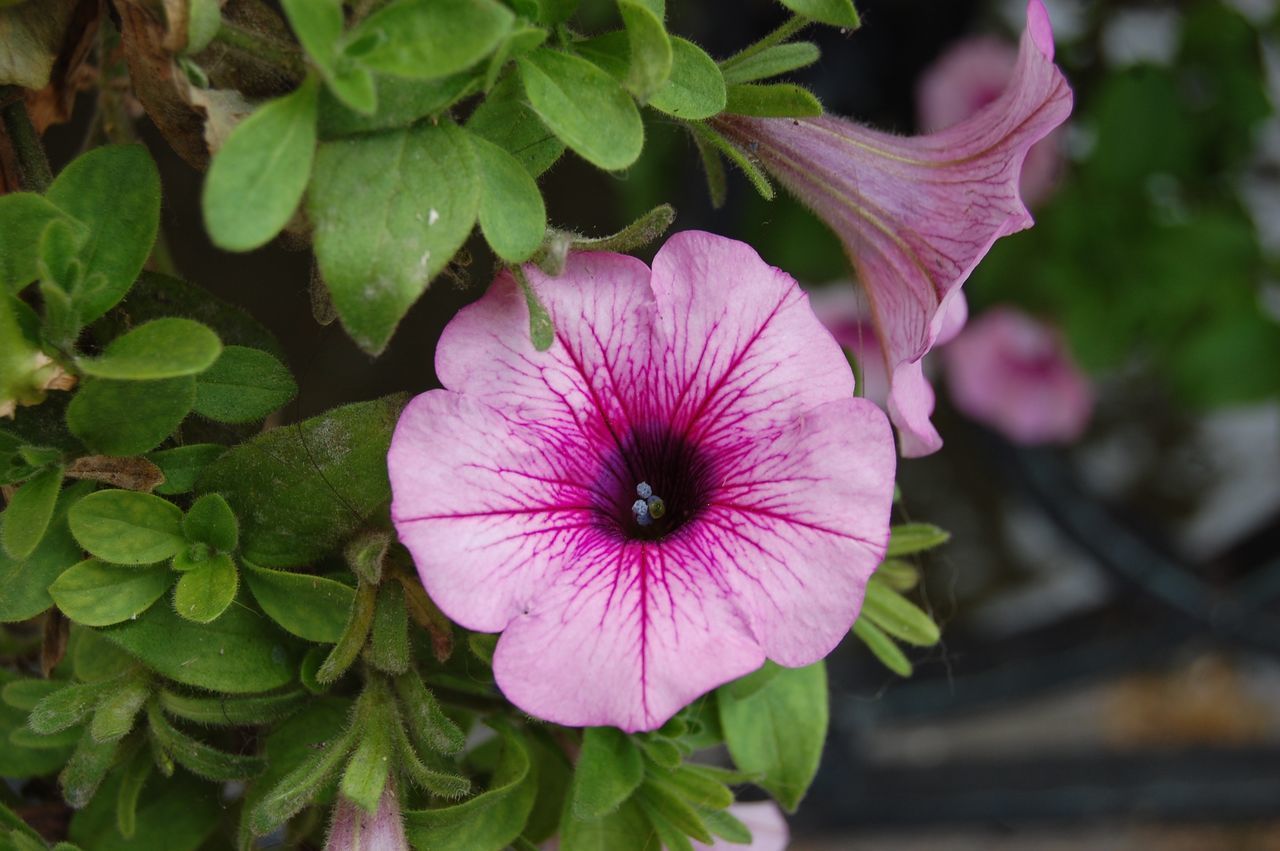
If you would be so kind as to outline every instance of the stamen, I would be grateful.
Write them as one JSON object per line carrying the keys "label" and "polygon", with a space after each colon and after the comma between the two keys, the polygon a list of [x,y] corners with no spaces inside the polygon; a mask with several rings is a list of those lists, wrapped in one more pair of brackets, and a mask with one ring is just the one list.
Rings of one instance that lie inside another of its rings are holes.
{"label": "stamen", "polygon": [[652,522],[652,518],[649,513],[649,504],[643,499],[638,499],[633,503],[632,508],[633,514],[639,526],[649,526]]}
{"label": "stamen", "polygon": [[660,519],[665,515],[666,509],[664,500],[657,496],[650,496],[647,501],[647,507],[648,515],[654,519]]}
{"label": "stamen", "polygon": [[639,497],[632,505],[632,512],[639,526],[648,526],[665,515],[665,502],[659,497],[654,495],[652,487],[646,482],[641,482],[636,487],[636,492]]}
{"label": "stamen", "polygon": [[653,495],[652,487],[646,482],[641,482],[636,487],[636,494],[643,500],[647,500]]}

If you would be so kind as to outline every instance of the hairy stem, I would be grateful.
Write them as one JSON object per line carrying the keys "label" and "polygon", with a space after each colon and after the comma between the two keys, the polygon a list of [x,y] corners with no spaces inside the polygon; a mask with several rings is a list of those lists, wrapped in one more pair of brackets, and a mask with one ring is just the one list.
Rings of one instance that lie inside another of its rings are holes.
{"label": "hairy stem", "polygon": [[28,114],[20,89],[7,86],[0,89],[0,100],[12,97],[0,110],[0,120],[11,142],[18,161],[24,189],[40,193],[44,192],[52,181],[52,173],[42,145]]}
{"label": "hairy stem", "polygon": [[779,27],[758,41],[720,63],[722,68],[730,68],[746,59],[767,49],[783,43],[797,34],[813,21],[800,15],[793,15]]}

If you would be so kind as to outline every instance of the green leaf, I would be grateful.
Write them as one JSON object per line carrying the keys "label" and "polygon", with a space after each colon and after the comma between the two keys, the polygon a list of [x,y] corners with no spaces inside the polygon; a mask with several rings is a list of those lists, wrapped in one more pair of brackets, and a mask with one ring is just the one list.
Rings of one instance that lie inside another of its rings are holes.
{"label": "green leaf", "polygon": [[715,840],[696,811],[678,795],[668,789],[646,780],[637,792],[636,800],[655,826],[664,821],[680,833],[705,844],[710,844]]}
{"label": "green leaf", "polygon": [[122,456],[142,454],[154,448],[175,430],[190,410],[195,398],[195,378],[184,377],[142,382],[93,378],[85,380],[67,408],[66,417],[69,430],[90,449],[100,454]]}
{"label": "green leaf", "polygon": [[910,661],[902,651],[884,631],[866,618],[859,618],[854,624],[854,634],[872,653],[887,668],[901,677],[910,677],[913,670]]}
{"label": "green leaf", "polygon": [[652,825],[635,800],[624,803],[618,810],[600,819],[589,821],[573,818],[568,804],[561,825],[560,848],[564,851],[653,851],[657,846]]}
{"label": "green leaf", "polygon": [[674,60],[670,76],[666,84],[654,94],[648,105],[670,115],[688,120],[706,118],[719,113],[725,108],[726,100],[725,82],[720,69],[712,58],[698,46],[684,38],[672,38]]}
{"label": "green leaf", "polygon": [[183,533],[187,541],[205,543],[221,552],[234,552],[238,542],[238,521],[224,498],[216,494],[204,494],[196,500],[183,518],[182,525]]}
{"label": "green leaf", "polygon": [[50,585],[48,592],[58,607],[69,619],[86,626],[106,626],[133,618],[147,610],[169,587],[171,575],[164,565],[141,567],[110,564],[91,558],[72,566]]}
{"label": "green leaf", "polygon": [[150,684],[137,676],[128,679],[117,687],[107,690],[96,706],[90,726],[90,734],[98,742],[118,741],[131,731],[136,716],[150,695]]}
{"label": "green leaf", "polygon": [[297,208],[308,183],[316,144],[318,83],[309,76],[297,90],[286,96],[270,101],[236,126],[212,160],[202,195],[202,208],[207,229],[215,244],[230,251],[248,251],[266,244],[287,224]]}
{"label": "green leaf", "polygon": [[189,445],[148,453],[145,458],[158,465],[166,480],[155,488],[154,493],[168,495],[187,493],[194,489],[197,478],[205,468],[226,451],[227,447],[217,444],[189,444]]}
{"label": "green leaf", "polygon": [[473,133],[470,138],[481,183],[478,217],[484,236],[498,256],[509,263],[519,263],[529,259],[541,244],[546,228],[546,213],[542,196],[534,179],[519,161],[502,148]]}
{"label": "green leaf", "polygon": [[537,351],[547,351],[554,341],[554,327],[549,313],[523,273],[517,268],[512,270],[525,298],[529,317],[530,340]]}
{"label": "green leaf", "polygon": [[644,763],[641,753],[628,735],[612,727],[589,727],[584,732],[580,756],[576,766],[570,792],[572,811],[575,818],[590,820],[598,819],[614,811],[634,794],[644,777]]}
{"label": "green leaf", "polygon": [[109,343],[100,357],[79,359],[76,364],[84,374],[111,379],[142,380],[171,378],[200,373],[214,364],[222,350],[221,342],[212,330],[198,322],[181,318],[163,318],[146,323]]}
{"label": "green leaf", "polygon": [[27,724],[31,731],[41,735],[50,735],[67,729],[80,723],[91,714],[98,701],[109,686],[100,683],[90,684],[77,683],[63,686],[40,699],[31,710]]}
{"label": "green leaf", "polygon": [[828,25],[849,29],[857,29],[861,24],[859,16],[851,0],[779,0],[785,7],[797,14]]}
{"label": "green leaf", "polygon": [[702,123],[691,123],[686,126],[700,141],[722,154],[738,167],[748,179],[759,194],[766,200],[772,200],[775,196],[775,192],[764,172],[740,150],[716,131]]}
{"label": "green leaf", "polygon": [[79,809],[85,807],[93,797],[98,787],[115,760],[118,748],[118,742],[97,742],[86,729],[77,746],[59,776],[59,781],[65,800],[74,808]]}
{"label": "green leaf", "polygon": [[606,170],[620,170],[634,163],[642,150],[644,139],[643,125],[633,100],[609,74],[584,59],[556,51],[543,48],[517,60],[521,80],[532,107],[545,124],[566,144],[590,163]]}
{"label": "green leaf", "polygon": [[467,131],[486,139],[510,153],[536,179],[558,160],[566,146],[552,133],[527,104],[517,74],[510,74],[503,77],[471,114],[466,124]]}
{"label": "green leaf", "polygon": [[817,771],[826,735],[829,715],[825,666],[820,662],[803,668],[786,668],[766,675],[772,677],[767,684],[745,699],[735,698],[731,690],[722,687],[717,693],[720,717],[730,754],[741,771],[762,777],[758,784],[771,793],[786,810],[794,812]]}
{"label": "green leaf", "polygon": [[708,829],[717,836],[721,837],[731,844],[749,845],[753,839],[751,831],[736,817],[728,811],[703,811],[699,814]]}
{"label": "green leaf", "polygon": [[299,41],[327,83],[330,91],[349,107],[359,113],[373,113],[378,103],[373,77],[369,71],[341,55],[339,44],[344,26],[342,3],[338,0],[284,0],[281,5]]}
{"label": "green leaf", "polygon": [[193,773],[208,780],[221,781],[244,779],[261,773],[265,767],[265,762],[261,757],[232,754],[214,748],[187,735],[171,725],[156,705],[152,704],[148,709],[148,721],[150,732],[163,749],[178,763]]}
{"label": "green leaf", "polygon": [[376,107],[370,114],[364,114],[344,104],[327,91],[321,94],[319,104],[319,137],[325,141],[358,134],[407,127],[426,117],[439,115],[451,106],[479,89],[481,80],[473,73],[464,72],[428,82],[388,76],[375,76],[371,78],[376,98]]}
{"label": "green leaf", "polygon": [[200,625],[181,619],[169,606],[154,606],[136,620],[127,621],[102,630],[100,634],[166,677],[187,685],[235,694],[261,692],[277,688],[293,681],[297,664],[298,649],[261,614],[242,605],[233,605],[212,624]]}
{"label": "green leaf", "polygon": [[74,295],[80,323],[87,324],[101,316],[121,299],[136,279],[154,244],[158,228],[160,208],[160,181],[158,172],[146,149],[140,145],[114,145],[96,148],[77,158],[59,174],[46,194],[46,198],[71,217],[87,225],[88,235],[78,255],[87,279],[95,275],[101,275],[101,285]]}
{"label": "green leaf", "polygon": [[186,545],[182,533],[182,510],[166,500],[149,494],[115,489],[93,493],[77,502],[70,510],[69,522],[72,533],[85,549],[97,557],[113,563],[138,565],[155,563],[171,557]]}
{"label": "green leaf", "polygon": [[752,82],[773,77],[806,67],[818,61],[821,52],[815,43],[809,42],[792,42],[773,46],[733,62],[726,62],[722,67],[724,81],[730,85]]}
{"label": "green leaf", "polygon": [[[68,837],[83,848],[93,851],[136,851],[140,849],[163,849],[167,851],[195,851],[205,845],[224,817],[224,803],[208,784],[187,775],[177,775],[159,782],[149,782],[141,789],[137,802],[132,836],[123,836],[116,821],[120,797],[137,792],[123,788],[131,782],[140,783],[146,776],[139,771],[130,778],[128,773],[134,764],[132,760],[124,772],[115,772],[104,782],[100,794],[86,807],[72,816]],[[143,749],[141,763],[149,766],[150,760]]]}
{"label": "green leaf", "polygon": [[947,542],[950,538],[950,533],[932,524],[920,523],[908,523],[892,527],[886,557],[896,557],[933,549]]}
{"label": "green leaf", "polygon": [[398,723],[390,709],[389,699],[383,688],[370,683],[358,699],[353,717],[353,727],[357,730],[358,741],[342,777],[340,788],[343,796],[372,815],[377,812],[379,802],[390,772],[393,753],[393,729]]}
{"label": "green leaf", "polygon": [[173,603],[177,613],[188,620],[204,624],[210,623],[223,614],[233,601],[239,586],[239,578],[233,559],[224,553],[217,553],[196,568],[182,574],[175,587]]}
{"label": "green leaf", "polygon": [[310,699],[306,692],[299,690],[290,691],[279,694],[233,698],[221,696],[208,697],[180,694],[167,690],[160,690],[158,697],[161,708],[171,715],[205,726],[249,726],[266,725],[288,716],[305,705]]}
{"label": "green leaf", "polygon": [[43,197],[29,192],[11,192],[0,196],[0,289],[16,293],[38,277],[38,249],[43,232],[51,221],[65,219],[63,212]]}
{"label": "green leaf", "polygon": [[939,628],[930,616],[901,595],[886,582],[874,575],[868,585],[860,616],[868,619],[885,632],[895,638],[917,646],[932,646],[940,640]]}
{"label": "green leaf", "polygon": [[244,567],[246,582],[264,612],[290,633],[309,641],[335,644],[341,635],[354,601],[355,591],[348,586],[336,581],[317,576],[264,569],[246,561]]}
{"label": "green leaf", "polygon": [[646,101],[663,86],[672,71],[673,57],[672,40],[667,34],[661,14],[646,0],[618,0],[618,7],[626,30],[629,46],[629,63],[626,78],[627,88],[642,102]]}
{"label": "green leaf", "polygon": [[[13,737],[22,732],[31,732],[26,725],[27,714],[25,710],[0,703],[0,743],[4,743],[0,748],[0,774],[7,778],[23,778],[51,774],[59,770],[66,763],[73,746],[65,745],[55,748],[28,748],[14,741]],[[6,696],[17,679],[16,675],[0,668],[0,684],[4,684]]]}
{"label": "green leaf", "polygon": [[683,765],[669,773],[655,772],[646,781],[679,797],[697,809],[723,810],[734,802],[734,794],[719,778],[695,765]]}
{"label": "green leaf", "polygon": [[346,53],[371,69],[407,78],[428,80],[443,77],[469,67],[490,53],[507,33],[514,20],[514,14],[495,0],[395,0],[367,18],[351,32],[347,40]]}
{"label": "green leaf", "polygon": [[418,748],[425,753],[436,752],[448,755],[459,753],[465,745],[465,734],[444,712],[434,695],[426,687],[416,672],[410,671],[395,678],[394,682],[403,715],[408,723],[408,729]]}
{"label": "green leaf", "polygon": [[448,799],[456,799],[465,796],[471,789],[470,781],[465,777],[455,773],[429,768],[417,754],[402,724],[397,717],[392,728],[397,757],[403,773],[408,776],[414,785],[437,796]]}
{"label": "green leaf", "polygon": [[36,473],[13,493],[0,518],[0,540],[7,555],[18,560],[26,559],[36,550],[52,521],[63,477],[63,467],[56,466],[46,468]]}
{"label": "green leaf", "polygon": [[122,837],[130,839],[137,834],[137,816],[138,802],[146,781],[152,773],[152,761],[145,748],[138,748],[125,765],[117,788],[116,803],[116,827]]}
{"label": "green leaf", "polygon": [[502,742],[502,750],[487,791],[462,803],[437,809],[409,810],[403,812],[407,837],[415,848],[430,848],[434,851],[500,851],[522,834],[537,792],[526,745],[518,734],[502,725],[497,729]]}
{"label": "green leaf", "polygon": [[410,662],[410,652],[408,640],[408,618],[403,589],[397,582],[388,582],[379,586],[377,601],[370,636],[367,658],[370,664],[382,671],[395,675],[407,672]]}
{"label": "green leaf", "polygon": [[542,731],[530,730],[526,745],[530,755],[537,793],[530,816],[522,834],[523,838],[536,845],[545,841],[558,832],[573,773],[573,766],[559,745]]}
{"label": "green leaf", "polygon": [[744,84],[728,86],[727,101],[723,111],[728,113],[760,117],[813,117],[822,115],[822,106],[809,91],[797,85],[788,83],[769,84]]}
{"label": "green leaf", "polygon": [[373,619],[376,600],[376,586],[362,584],[357,590],[346,623],[338,640],[314,676],[319,684],[325,685],[335,682],[348,669],[365,645]]}
{"label": "green leaf", "polygon": [[438,125],[424,124],[407,129],[321,144],[308,201],[309,216],[315,224],[315,249],[319,267],[344,325],[359,346],[375,355],[384,349],[400,319],[461,246],[475,223],[479,202],[479,182],[472,149],[465,134],[449,120],[442,120]]}
{"label": "green leaf", "polygon": [[920,571],[914,564],[898,559],[887,559],[877,567],[875,575],[885,582],[891,587],[900,592],[910,591],[918,585],[920,580]]}
{"label": "green leaf", "polygon": [[241,831],[242,838],[270,833],[310,803],[322,803],[333,794],[325,792],[354,744],[355,729],[349,726],[348,702],[320,698],[274,729],[266,740],[267,769],[250,786],[245,798],[244,814]]}
{"label": "green leaf", "polygon": [[294,566],[308,563],[329,552],[364,525],[365,520],[389,501],[390,490],[386,474],[386,456],[392,431],[404,401],[400,395],[344,406],[296,424],[268,431],[225,453],[206,469],[198,484],[201,492],[221,492],[241,522],[241,551],[248,560],[263,566]]}

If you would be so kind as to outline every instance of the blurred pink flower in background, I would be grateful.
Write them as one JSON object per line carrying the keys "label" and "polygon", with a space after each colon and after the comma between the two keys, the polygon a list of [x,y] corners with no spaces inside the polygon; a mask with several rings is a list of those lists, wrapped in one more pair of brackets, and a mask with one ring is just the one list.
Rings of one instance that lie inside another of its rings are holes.
{"label": "blurred pink flower in background", "polygon": [[739,819],[752,832],[752,841],[749,845],[735,844],[719,839],[712,846],[695,841],[691,843],[695,849],[715,849],[719,851],[779,851],[785,851],[789,842],[789,829],[782,812],[776,803],[772,801],[747,802],[730,805],[728,812]]}
{"label": "blurred pink flower in background", "polygon": [[770,119],[723,115],[713,125],[749,153],[822,218],[842,240],[863,286],[886,360],[890,387],[887,408],[898,430],[902,454],[911,458],[935,452],[943,442],[930,421],[934,398],[920,363],[942,330],[948,305],[958,296],[962,284],[998,238],[1029,227],[1033,221],[1017,190],[1027,150],[1065,121],[1071,110],[1073,94],[1053,60],[1053,34],[1042,0],[1031,0],[1014,71],[1005,90],[994,100],[963,121],[930,135],[903,138],[835,117]]}
{"label": "blurred pink flower in background", "polygon": [[1011,307],[996,307],[977,316],[943,352],[949,392],[955,407],[971,419],[996,429],[1012,441],[1028,445],[1072,442],[1081,436],[1091,416],[1094,398],[1090,382],[1073,361],[1059,331]]}
{"label": "blurred pink flower in background", "polygon": [[325,845],[325,851],[410,851],[403,823],[394,780],[388,779],[375,814],[370,814],[340,794],[334,805],[331,828]]}
{"label": "blurred pink flower in background", "polygon": [[508,699],[533,716],[569,726],[610,725],[629,731],[656,729],[697,696],[773,661],[792,668],[823,659],[845,635],[858,615],[866,583],[886,552],[896,459],[886,415],[855,392],[850,366],[792,278],[767,264],[746,244],[698,231],[672,235],[649,266],[632,257],[604,253],[572,255],[558,278],[527,268],[530,283],[554,320],[555,342],[541,353],[530,344],[528,302],[509,273],[449,322],[436,349],[436,371],[445,387],[412,399],[397,424],[388,459],[393,520],[430,596],[451,619],[470,630],[502,632],[494,656],[494,677]]}
{"label": "blurred pink flower in background", "polygon": [[[845,281],[809,290],[810,302],[818,318],[832,334],[838,343],[855,357],[863,381],[857,393],[884,408],[888,404],[889,380],[884,356],[872,322],[866,298],[856,287]],[[953,339],[964,326],[968,315],[967,302],[962,292],[949,305],[935,344],[940,347]]]}
{"label": "blurred pink flower in background", "polygon": [[[1018,51],[1015,46],[992,36],[979,36],[958,41],[923,72],[917,84],[917,109],[920,128],[925,132],[935,132],[959,123],[997,99],[1013,77],[1017,64]],[[1027,206],[1036,206],[1051,194],[1062,167],[1063,160],[1061,147],[1063,131],[1059,128],[1031,147],[1024,162],[1020,180],[1020,193]]]}

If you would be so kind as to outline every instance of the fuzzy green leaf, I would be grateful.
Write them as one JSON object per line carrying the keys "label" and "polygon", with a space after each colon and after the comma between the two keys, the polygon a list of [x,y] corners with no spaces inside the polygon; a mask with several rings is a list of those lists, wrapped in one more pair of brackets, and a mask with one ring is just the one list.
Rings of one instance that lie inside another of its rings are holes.
{"label": "fuzzy green leaf", "polygon": [[448,755],[460,752],[465,744],[465,734],[444,712],[436,698],[426,687],[416,672],[410,671],[397,677],[394,682],[402,713],[408,723],[409,732],[418,748],[426,752],[437,752]]}
{"label": "fuzzy green leaf", "polygon": [[73,566],[60,575],[49,587],[48,592],[60,610],[70,619],[85,626],[106,626],[134,618],[149,608],[169,587],[171,576],[165,565],[154,565],[142,567],[111,564],[91,558]]}
{"label": "fuzzy green leaf", "polygon": [[214,364],[222,350],[222,345],[216,334],[205,325],[188,319],[172,317],[151,321],[111,341],[100,357],[82,358],[76,363],[80,370],[86,374],[102,378],[133,380],[146,380],[170,378],[201,373]]}
{"label": "fuzzy green leaf", "polygon": [[486,239],[499,257],[510,263],[518,263],[529,259],[541,244],[546,228],[546,212],[541,193],[533,178],[517,159],[500,147],[473,133],[470,138],[481,180],[481,190],[478,213],[479,222]]}
{"label": "fuzzy green leaf", "polygon": [[89,729],[92,737],[99,742],[118,741],[130,732],[137,714],[141,709],[150,695],[150,684],[145,680],[136,676],[128,679],[117,687],[107,690],[96,706]]}
{"label": "fuzzy green leaf", "polygon": [[316,143],[318,83],[309,76],[297,90],[286,96],[268,102],[235,127],[213,159],[206,179],[202,196],[202,208],[207,229],[215,244],[230,251],[248,251],[266,244],[290,221],[308,184]]}
{"label": "fuzzy green leaf", "polygon": [[398,582],[388,582],[380,585],[371,631],[367,659],[374,668],[395,675],[406,673],[410,663],[410,654],[408,630],[408,617],[403,589]]}
{"label": "fuzzy green leaf", "polygon": [[202,542],[221,552],[234,552],[238,543],[238,521],[224,498],[217,493],[203,495],[196,499],[182,520],[182,529],[186,540],[192,542]]}
{"label": "fuzzy green leaf", "polygon": [[183,573],[176,584],[173,601],[174,607],[180,616],[196,623],[207,624],[217,619],[232,604],[239,586],[239,576],[233,559],[224,553],[215,553],[194,569]]}
{"label": "fuzzy green leaf", "polygon": [[11,192],[0,196],[0,290],[17,292],[38,277],[38,249],[42,235],[49,222],[64,218],[63,212],[43,197],[29,192]]}
{"label": "fuzzy green leaf", "polygon": [[822,662],[801,668],[784,668],[770,674],[768,683],[745,699],[737,699],[730,689],[722,688],[717,693],[720,718],[729,750],[737,767],[743,772],[760,776],[759,784],[768,791],[789,811],[795,810],[816,774],[826,736],[829,714],[826,673]]}
{"label": "fuzzy green leaf", "polygon": [[462,245],[477,219],[480,189],[472,148],[463,132],[449,120],[438,123],[321,144],[308,201],[308,212],[315,225],[315,250],[320,269],[343,324],[356,343],[372,355],[383,351],[401,318]]}
{"label": "fuzzy green leaf", "polygon": [[913,666],[901,649],[887,634],[868,619],[860,617],[851,630],[866,646],[888,669],[902,677],[910,677],[913,672]]}
{"label": "fuzzy green leaf", "polygon": [[591,820],[600,818],[614,811],[630,797],[644,779],[644,763],[641,753],[628,735],[612,727],[589,727],[584,732],[580,756],[576,766],[570,792],[573,813],[576,818]]}
{"label": "fuzzy green leaf", "polygon": [[89,731],[85,730],[74,752],[59,776],[59,781],[65,800],[74,808],[79,809],[85,807],[93,797],[99,785],[114,762],[118,748],[118,742],[99,742],[93,738]]}
{"label": "fuzzy green leaf", "polygon": [[409,78],[425,80],[437,79],[462,70],[476,63],[495,48],[511,27],[515,16],[497,0],[396,0],[368,17],[348,35],[346,53],[373,70]]}
{"label": "fuzzy green leaf", "polygon": [[672,39],[674,60],[669,80],[651,98],[649,105],[660,111],[676,117],[689,120],[709,117],[723,111],[726,103],[726,89],[723,75],[714,60],[702,49],[688,40],[676,37]]}
{"label": "fuzzy green leaf", "polygon": [[950,538],[950,533],[934,525],[925,523],[908,523],[892,527],[886,557],[902,556],[933,549],[947,542]]}
{"label": "fuzzy green leaf", "polygon": [[76,159],[58,175],[45,197],[72,218],[87,226],[87,238],[77,252],[86,280],[100,275],[97,285],[74,294],[76,312],[80,323],[87,324],[101,316],[121,299],[136,279],[155,242],[160,215],[160,181],[158,172],[146,149],[139,145],[97,147]]}
{"label": "fuzzy green leaf", "polygon": [[195,379],[190,376],[142,382],[93,378],[85,380],[67,408],[66,417],[69,430],[89,448],[100,454],[122,456],[142,454],[156,447],[177,428],[190,410],[195,398]]}
{"label": "fuzzy green leaf", "polygon": [[244,565],[246,582],[264,612],[287,631],[309,641],[335,644],[341,635],[356,594],[353,589],[339,582],[314,575],[292,573],[262,568],[246,561]]}
{"label": "fuzzy green leaf", "polygon": [[939,628],[930,616],[895,590],[885,581],[877,576],[873,576],[867,587],[860,618],[868,618],[879,628],[893,637],[917,646],[932,646],[940,640]]}
{"label": "fuzzy green leaf", "polygon": [[732,114],[771,118],[786,117],[813,117],[822,115],[821,103],[809,91],[797,85],[788,83],[768,84],[741,84],[728,87],[725,111]]}
{"label": "fuzzy green leaf", "polygon": [[196,378],[196,396],[193,409],[196,413],[220,422],[241,423],[260,420],[293,399],[297,393],[297,386],[288,368],[273,356],[260,350],[238,346],[227,346],[214,364]]}
{"label": "fuzzy green leaf", "polygon": [[629,62],[626,78],[627,88],[642,102],[646,101],[663,86],[672,72],[672,39],[668,36],[662,18],[647,0],[618,0],[618,8],[625,27],[629,45]]}
{"label": "fuzzy green leaf", "polygon": [[158,466],[165,477],[165,481],[155,487],[154,493],[168,495],[187,493],[194,489],[196,481],[203,469],[228,450],[224,445],[207,444],[190,444],[147,454],[146,458]]}
{"label": "fuzzy green leaf", "polygon": [[813,42],[793,42],[773,46],[747,56],[737,61],[724,63],[722,70],[725,83],[731,85],[753,82],[773,77],[806,67],[818,61],[820,54],[819,48]]}
{"label": "fuzzy green leaf", "polygon": [[566,144],[590,163],[604,170],[618,170],[628,167],[638,158],[644,143],[643,125],[633,100],[609,74],[584,59],[549,49],[543,48],[517,60],[521,79],[531,106],[546,125]]}
{"label": "fuzzy green leaf", "polygon": [[77,502],[70,510],[69,522],[72,533],[85,549],[102,560],[120,564],[142,565],[154,563],[171,557],[186,544],[182,534],[182,511],[172,503],[157,496],[124,490],[112,489],[94,493]]}
{"label": "fuzzy green leaf", "polygon": [[503,77],[470,116],[466,124],[467,130],[486,139],[510,153],[536,179],[558,160],[565,150],[565,144],[551,132],[527,103],[517,74],[510,74]]}
{"label": "fuzzy green leaf", "polygon": [[265,761],[260,757],[227,753],[212,747],[189,736],[171,725],[156,705],[152,704],[148,709],[148,721],[150,732],[162,748],[179,764],[198,776],[215,781],[224,781],[248,778],[260,773],[265,767]]}
{"label": "fuzzy green leaf", "polygon": [[19,560],[26,559],[39,545],[52,521],[63,477],[63,469],[58,466],[43,469],[35,474],[13,493],[6,508],[0,516],[0,542],[9,557]]}
{"label": "fuzzy green leaf", "polygon": [[277,721],[303,706],[309,699],[306,693],[298,689],[280,694],[232,698],[220,696],[212,697],[180,694],[167,690],[161,690],[158,696],[161,708],[169,714],[198,724],[212,726],[249,726],[264,725]]}
{"label": "fuzzy green leaf", "polygon": [[26,559],[14,559],[0,550],[0,622],[11,622],[25,620],[47,609],[53,602],[47,591],[50,584],[69,567],[82,559],[83,551],[69,531],[66,517],[69,507],[92,490],[94,486],[92,482],[80,482],[65,488],[58,497],[53,516],[38,546]]}
{"label": "fuzzy green leaf", "polygon": [[859,16],[851,0],[779,0],[785,7],[797,14],[828,25],[848,29],[857,29],[861,24]]}

